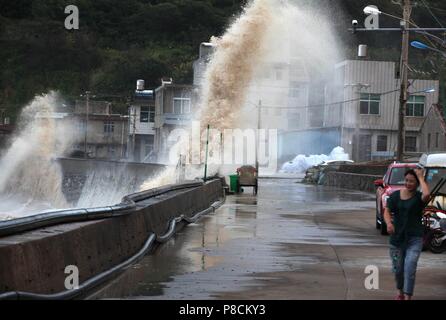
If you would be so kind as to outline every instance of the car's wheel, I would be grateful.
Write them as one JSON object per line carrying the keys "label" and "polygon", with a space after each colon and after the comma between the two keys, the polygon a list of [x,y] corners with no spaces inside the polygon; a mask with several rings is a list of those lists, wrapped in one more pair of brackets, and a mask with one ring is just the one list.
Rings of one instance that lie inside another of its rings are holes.
{"label": "car's wheel", "polygon": [[446,251],[446,241],[441,241],[442,234],[440,233],[438,234],[433,234],[429,242],[428,241],[428,246],[430,251],[436,254],[438,254],[442,253]]}

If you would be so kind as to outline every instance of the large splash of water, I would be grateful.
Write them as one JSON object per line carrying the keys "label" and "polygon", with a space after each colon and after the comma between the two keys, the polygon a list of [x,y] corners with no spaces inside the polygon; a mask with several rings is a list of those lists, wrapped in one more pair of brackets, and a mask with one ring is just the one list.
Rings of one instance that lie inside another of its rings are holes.
{"label": "large splash of water", "polygon": [[244,102],[247,92],[246,87],[251,81],[256,68],[267,50],[264,41],[273,17],[274,0],[259,0],[251,3],[240,17],[233,24],[221,38],[213,38],[212,42],[217,48],[206,72],[201,109],[200,120],[203,126],[209,125],[213,128],[221,130],[228,128],[234,128],[234,121]]}
{"label": "large splash of water", "polygon": [[[45,209],[58,208],[64,208],[67,204],[61,188],[62,182],[62,174],[60,166],[55,160],[56,156],[63,153],[73,135],[66,127],[57,126],[53,114],[55,106],[60,102],[60,98],[55,91],[51,93],[37,97],[23,109],[18,124],[19,132],[10,142],[10,146],[0,158],[0,194],[2,198],[0,209],[0,215],[18,215]],[[11,204],[15,204],[15,209],[11,211]]]}
{"label": "large splash of water", "polygon": [[[274,0],[258,0],[250,3],[243,12],[220,38],[212,38],[211,41],[217,48],[207,68],[202,88],[200,107],[196,117],[200,122],[204,131],[209,124],[213,129],[223,130],[227,128],[234,128],[234,121],[244,102],[247,93],[246,84],[251,82],[255,70],[255,66],[259,63],[264,52],[265,44],[264,38],[272,18],[271,11]],[[146,181],[140,188],[155,187],[164,182],[173,183],[176,176],[175,170],[171,168],[160,174],[155,181]],[[188,144],[187,137],[180,137],[179,141],[171,149],[175,151],[180,150],[183,145]],[[220,146],[217,138],[215,140],[211,140],[209,153],[215,152]],[[203,169],[194,168],[189,170],[189,176],[194,175]],[[218,167],[210,168],[209,176],[218,173]],[[169,153],[178,159],[183,152]],[[204,159],[204,147],[197,157]],[[173,163],[177,159],[170,159]]]}
{"label": "large splash of water", "polygon": [[[202,87],[200,107],[196,118],[201,122],[202,132],[208,124],[214,129],[223,130],[229,128],[257,128],[256,120],[253,114],[252,102],[267,96],[276,99],[288,94],[288,87],[277,90],[280,84],[265,86],[262,79],[264,72],[273,64],[289,65],[297,61],[307,69],[307,73],[323,74],[335,62],[340,60],[335,36],[327,19],[317,14],[313,8],[301,4],[308,1],[297,1],[293,3],[279,0],[256,0],[249,3],[239,18],[234,21],[222,37],[211,40],[217,47],[208,66]],[[52,93],[37,98],[23,111],[21,133],[13,140],[10,149],[0,158],[0,193],[6,194],[19,193],[25,196],[22,205],[39,198],[48,207],[62,207],[66,205],[60,188],[61,178],[60,167],[52,160],[55,155],[61,155],[69,142],[59,140],[70,135],[58,133],[53,120],[49,117],[36,117],[37,112],[51,114],[57,96]],[[99,194],[114,195],[122,195],[121,189],[111,192],[90,190],[101,184],[93,180],[113,181],[114,176],[98,173],[90,175],[87,179],[86,189],[81,197],[79,204],[90,206],[98,203],[98,199],[107,199],[100,203],[109,206],[115,198],[103,197]],[[176,182],[179,175],[175,168],[171,167],[162,173],[139,184],[139,189],[146,189]],[[198,166],[187,170],[186,177],[191,178],[202,176],[203,168]],[[218,153],[219,141],[216,139],[211,141],[209,153]],[[211,166],[207,175],[212,175],[219,171],[219,166]],[[185,141],[180,139],[174,149],[180,150]],[[172,154],[179,159],[184,150]],[[275,124],[268,124],[268,117],[264,117],[264,124],[270,126]],[[127,183],[122,180],[119,185]],[[176,158],[170,161],[176,163]],[[200,159],[204,159],[202,153]]]}

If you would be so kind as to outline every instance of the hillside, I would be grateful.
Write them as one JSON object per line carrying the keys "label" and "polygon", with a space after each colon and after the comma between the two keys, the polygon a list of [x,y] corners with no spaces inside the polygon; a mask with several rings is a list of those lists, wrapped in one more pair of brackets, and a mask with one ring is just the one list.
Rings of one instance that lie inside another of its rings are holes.
{"label": "hillside", "polygon": [[[192,62],[196,58],[199,44],[214,35],[221,35],[230,23],[241,11],[246,0],[93,0],[0,0],[0,108],[14,118],[20,108],[36,94],[53,89],[59,90],[67,97],[75,98],[86,89],[104,95],[118,95],[127,96],[134,86],[135,79],[141,78],[146,79],[148,87],[158,86],[160,77],[171,76],[179,83],[189,83],[192,79]],[[355,0],[301,0],[296,2],[310,5],[326,11],[327,2],[335,9],[326,12],[335,23],[340,39],[345,46],[345,57],[354,57],[358,43],[369,43],[372,58],[399,60],[400,34],[351,34],[347,31],[353,18],[363,19],[362,9],[370,1]],[[414,8],[413,17],[417,24],[424,27],[439,27],[438,23],[431,14],[446,24],[446,2],[439,0],[423,0]],[[412,52],[412,63],[415,76],[439,78],[446,70],[444,59],[432,53]],[[80,12],[80,30],[67,31],[64,27],[64,7],[70,4],[78,5]],[[381,10],[401,16],[401,8],[387,0],[375,0]],[[398,21],[383,17],[381,21],[382,26],[398,26]]]}

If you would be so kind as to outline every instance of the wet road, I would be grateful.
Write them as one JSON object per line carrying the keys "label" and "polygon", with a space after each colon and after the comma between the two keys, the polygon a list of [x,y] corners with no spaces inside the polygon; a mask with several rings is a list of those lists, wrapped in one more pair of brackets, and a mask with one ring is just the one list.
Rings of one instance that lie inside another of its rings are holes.
{"label": "wet road", "polygon": [[[375,228],[374,196],[365,193],[326,187],[300,184],[295,179],[261,179],[258,198],[253,196],[249,188],[241,196],[229,196],[225,204],[215,214],[205,217],[195,224],[187,225],[175,237],[91,296],[91,299],[115,298],[124,299],[391,299],[395,296],[387,245],[388,238],[381,236]],[[431,253],[423,253],[419,263],[417,278],[416,299],[446,299],[446,274],[444,270],[446,255],[435,255]],[[379,269],[379,290],[366,290],[364,283],[366,278],[365,269],[370,264]]]}

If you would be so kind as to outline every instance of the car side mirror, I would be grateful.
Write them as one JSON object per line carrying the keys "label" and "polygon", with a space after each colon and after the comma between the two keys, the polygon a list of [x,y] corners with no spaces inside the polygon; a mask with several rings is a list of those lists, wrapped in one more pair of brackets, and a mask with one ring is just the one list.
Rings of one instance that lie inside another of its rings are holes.
{"label": "car side mirror", "polygon": [[379,179],[374,181],[374,185],[377,187],[383,187],[384,185],[384,181],[383,179]]}

